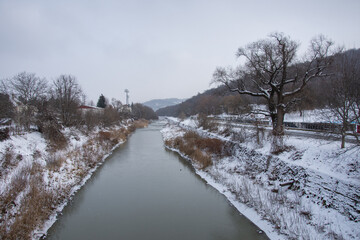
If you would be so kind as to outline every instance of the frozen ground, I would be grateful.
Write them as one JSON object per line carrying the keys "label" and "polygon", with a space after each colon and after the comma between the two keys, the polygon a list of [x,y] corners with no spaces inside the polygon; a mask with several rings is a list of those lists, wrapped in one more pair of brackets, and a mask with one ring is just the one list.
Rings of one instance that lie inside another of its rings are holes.
{"label": "frozen ground", "polygon": [[169,118],[170,124],[161,131],[165,140],[180,136],[187,130],[195,130],[203,136],[214,137],[225,141],[234,142],[234,135],[242,135],[240,144],[238,139],[233,151],[233,156],[220,159],[214,159],[213,165],[203,170],[197,169],[197,173],[226,196],[240,211],[265,231],[271,239],[360,239],[360,208],[359,204],[360,196],[360,147],[349,143],[345,149],[340,149],[338,142],[302,137],[289,136],[285,138],[286,151],[276,155],[270,154],[271,148],[269,137],[264,133],[257,139],[255,130],[239,130],[231,136],[226,137],[222,134],[225,127],[221,126],[213,133],[198,127],[196,119],[192,118],[181,121],[175,118]]}

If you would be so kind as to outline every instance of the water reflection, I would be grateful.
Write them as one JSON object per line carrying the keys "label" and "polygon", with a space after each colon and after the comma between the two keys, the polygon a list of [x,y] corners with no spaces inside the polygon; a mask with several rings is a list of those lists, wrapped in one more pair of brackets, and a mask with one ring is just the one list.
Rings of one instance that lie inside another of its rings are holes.
{"label": "water reflection", "polygon": [[63,214],[49,232],[48,239],[267,239],[266,235],[257,233],[257,227],[240,214],[229,203],[224,196],[208,185],[195,173],[189,162],[183,159],[176,154],[164,149],[160,132],[161,124],[155,123],[148,128],[139,130],[123,145],[116,151],[77,194],[71,202],[64,210]]}

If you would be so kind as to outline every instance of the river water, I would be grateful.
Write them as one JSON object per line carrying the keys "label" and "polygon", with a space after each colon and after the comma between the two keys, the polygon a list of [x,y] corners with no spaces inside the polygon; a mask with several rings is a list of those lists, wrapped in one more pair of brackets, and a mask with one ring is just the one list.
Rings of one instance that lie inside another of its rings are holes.
{"label": "river water", "polygon": [[242,215],[228,202],[226,198],[196,175],[191,165],[175,153],[165,150],[160,132],[162,124],[157,122],[144,129],[139,129],[130,137],[128,141],[118,148],[97,171],[81,190],[77,192],[58,220],[49,230],[47,239],[154,239],[158,240],[195,239],[269,239],[255,225]]}

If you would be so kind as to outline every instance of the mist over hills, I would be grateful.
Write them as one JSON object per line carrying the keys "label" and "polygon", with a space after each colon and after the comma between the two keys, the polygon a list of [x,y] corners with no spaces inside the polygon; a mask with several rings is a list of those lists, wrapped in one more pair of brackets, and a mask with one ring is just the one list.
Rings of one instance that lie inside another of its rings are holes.
{"label": "mist over hills", "polygon": [[169,98],[167,99],[154,99],[143,103],[143,105],[147,106],[151,108],[155,111],[156,111],[161,108],[162,108],[179,104],[186,100],[187,99]]}

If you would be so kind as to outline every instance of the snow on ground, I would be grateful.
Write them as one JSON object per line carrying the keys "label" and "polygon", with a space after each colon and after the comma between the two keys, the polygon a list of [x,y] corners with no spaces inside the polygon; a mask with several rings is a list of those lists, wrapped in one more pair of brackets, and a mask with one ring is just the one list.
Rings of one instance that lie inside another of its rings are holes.
{"label": "snow on ground", "polygon": [[[271,145],[265,135],[260,142],[255,141],[255,130],[246,129],[245,134],[246,140],[237,147],[233,156],[217,160],[209,167],[205,171],[197,169],[196,172],[210,184],[223,193],[238,210],[265,231],[271,239],[291,238],[300,239],[360,239],[359,197],[360,193],[360,147],[349,143],[345,149],[340,149],[339,142],[303,137],[288,136],[284,140],[288,150],[276,155],[270,154]],[[161,130],[165,141],[180,135],[187,129],[198,131],[200,135],[205,135],[227,141],[231,141],[231,137],[225,137],[218,133],[225,127],[221,126],[218,132],[210,132],[197,127],[194,119],[182,121],[175,119],[170,119],[171,124]],[[268,170],[263,170],[269,158],[270,162]],[[237,129],[238,135],[241,130]]]}
{"label": "snow on ground", "polygon": [[329,122],[328,115],[331,114],[329,111],[316,109],[314,110],[303,110],[301,114],[299,113],[301,112],[293,112],[285,114],[284,121],[287,122],[305,122],[309,123],[322,122]]}
{"label": "snow on ground", "polygon": [[[32,233],[33,239],[38,239],[43,236],[56,220],[58,215],[66,205],[70,197],[85,184],[92,174],[104,161],[109,156],[113,150],[125,141],[124,129],[126,129],[130,122],[124,123],[108,129],[95,129],[90,132],[83,132],[75,128],[66,128],[61,131],[68,141],[67,147],[63,149],[52,149],[49,144],[40,133],[36,132],[24,133],[20,135],[14,135],[4,141],[0,142],[0,200],[6,204],[6,206],[1,206],[2,212],[0,215],[0,219],[3,224],[6,223],[10,226],[15,220],[18,212],[21,211],[23,201],[29,191],[31,182],[34,176],[41,176],[40,186],[44,188],[55,196],[57,204],[53,210],[51,215],[45,223]],[[114,133],[115,136],[111,139],[107,139],[99,140],[99,130]],[[19,192],[12,193],[14,184],[19,179],[22,181]],[[17,195],[14,201],[11,200],[6,202],[7,196],[12,196]],[[32,173],[36,168],[36,174]],[[117,144],[113,145],[116,139]]]}
{"label": "snow on ground", "polygon": [[[27,133],[22,135],[12,136],[11,138],[4,141],[0,142],[0,154],[5,161],[5,155],[10,154],[15,158],[9,165],[12,167],[9,169],[4,167],[4,163],[1,162],[0,167],[0,193],[5,190],[6,186],[13,177],[13,175],[27,165],[31,164],[33,158],[33,154],[37,152],[41,154],[41,153],[45,153],[47,145],[45,140],[40,133],[34,132],[32,133]],[[17,166],[11,166],[15,164]],[[19,162],[19,164],[16,163]]]}

